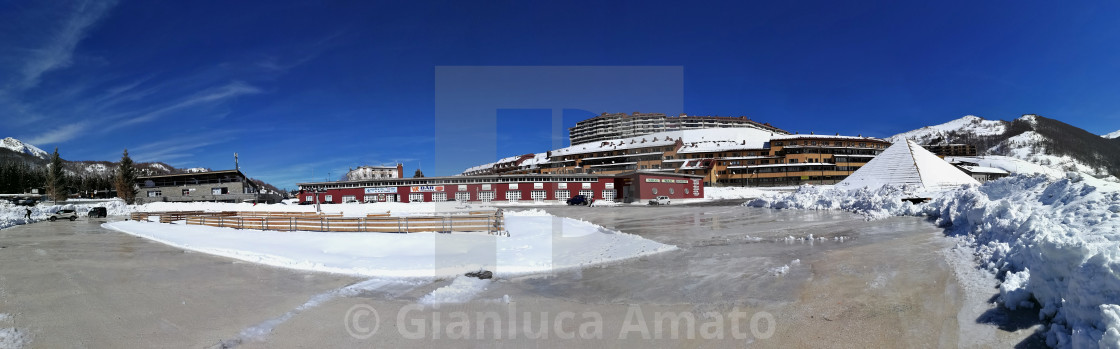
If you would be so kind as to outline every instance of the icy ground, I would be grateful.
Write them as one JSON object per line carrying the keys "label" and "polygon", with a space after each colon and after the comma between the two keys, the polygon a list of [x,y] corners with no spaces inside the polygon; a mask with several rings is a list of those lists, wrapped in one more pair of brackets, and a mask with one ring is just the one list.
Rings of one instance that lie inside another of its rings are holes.
{"label": "icy ground", "polygon": [[1037,308],[1039,319],[1044,320],[1047,344],[1056,347],[1120,347],[1120,185],[1079,173],[1071,172],[1060,176],[1043,174],[1017,175],[978,186],[973,185],[935,194],[930,202],[915,205],[900,199],[912,196],[912,188],[884,187],[874,191],[865,189],[850,191],[805,186],[793,193],[768,195],[745,204],[757,207],[838,210],[847,210],[863,214],[872,219],[896,215],[928,216],[952,235],[958,236],[964,245],[971,247],[980,266],[1002,280],[999,286],[999,302],[1009,309]]}
{"label": "icy ground", "polygon": [[553,271],[621,260],[672,250],[677,248],[632,235],[606,229],[583,221],[552,216],[540,211],[506,212],[506,227],[510,237],[500,237],[477,233],[417,233],[407,234],[371,233],[284,232],[131,221],[105,223],[106,227],[178,247],[257,263],[289,268],[376,277],[446,277],[484,269],[503,276]]}

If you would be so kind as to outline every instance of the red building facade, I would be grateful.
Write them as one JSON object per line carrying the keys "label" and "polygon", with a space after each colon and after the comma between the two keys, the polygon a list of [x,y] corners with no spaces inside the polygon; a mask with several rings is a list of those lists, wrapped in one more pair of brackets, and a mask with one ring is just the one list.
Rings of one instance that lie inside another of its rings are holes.
{"label": "red building facade", "polygon": [[581,195],[598,200],[629,202],[647,200],[659,196],[668,196],[673,199],[688,199],[703,198],[703,177],[683,174],[651,172],[631,172],[614,175],[549,175],[545,174],[408,178],[308,183],[300,183],[299,200],[304,203],[319,203],[377,202],[504,201],[522,202],[539,201],[565,201],[572,196]]}

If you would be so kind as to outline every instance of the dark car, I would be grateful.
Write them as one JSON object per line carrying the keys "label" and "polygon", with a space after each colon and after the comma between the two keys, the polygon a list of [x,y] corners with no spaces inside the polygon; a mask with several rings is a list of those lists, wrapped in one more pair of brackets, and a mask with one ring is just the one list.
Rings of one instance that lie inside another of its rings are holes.
{"label": "dark car", "polygon": [[587,205],[590,203],[584,195],[577,195],[575,196],[570,198],[566,201],[567,205]]}
{"label": "dark car", "polygon": [[105,207],[95,207],[91,208],[88,214],[89,219],[90,218],[103,218],[107,217],[107,211]]}

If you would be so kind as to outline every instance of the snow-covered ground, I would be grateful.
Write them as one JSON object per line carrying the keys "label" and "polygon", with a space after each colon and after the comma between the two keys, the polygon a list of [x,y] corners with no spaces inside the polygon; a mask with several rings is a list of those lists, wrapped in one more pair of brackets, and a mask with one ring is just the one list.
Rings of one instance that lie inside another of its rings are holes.
{"label": "snow-covered ground", "polygon": [[804,186],[794,193],[774,194],[746,203],[755,207],[847,210],[863,214],[871,219],[897,215],[929,216],[973,249],[976,262],[999,279],[1000,303],[1010,309],[1038,307],[1039,317],[1047,322],[1046,336],[1048,345],[1062,347],[1120,347],[1120,185],[1070,171],[1060,176],[1042,174],[1016,175],[977,186],[972,185],[934,195],[930,202],[917,205],[902,201],[912,189],[887,186],[876,190],[863,189],[851,191]]}
{"label": "snow-covered ground", "polygon": [[1120,138],[1120,130],[1119,130],[1103,135],[1102,136],[1102,137],[1111,139]]}
{"label": "snow-covered ground", "polygon": [[[75,209],[79,216],[85,216],[92,207],[106,207],[108,215],[124,215],[129,213],[129,206],[120,200],[111,200],[102,202],[78,201],[58,205],[42,204],[30,207],[14,205],[6,201],[0,202],[0,229],[7,228],[12,226],[46,220],[48,216],[62,209]],[[31,209],[31,220],[26,219],[26,209]]]}
{"label": "snow-covered ground", "polygon": [[760,197],[767,193],[782,189],[750,187],[704,187],[704,193],[705,199],[714,200],[745,199]]}
{"label": "snow-covered ground", "polygon": [[672,250],[676,247],[659,243],[636,236],[606,229],[583,221],[552,216],[538,210],[506,212],[506,227],[509,237],[462,233],[443,234],[429,233],[397,234],[371,233],[279,232],[131,221],[105,223],[106,227],[186,249],[269,265],[296,269],[381,277],[446,277],[483,269],[491,270],[499,276],[547,272],[621,260]]}

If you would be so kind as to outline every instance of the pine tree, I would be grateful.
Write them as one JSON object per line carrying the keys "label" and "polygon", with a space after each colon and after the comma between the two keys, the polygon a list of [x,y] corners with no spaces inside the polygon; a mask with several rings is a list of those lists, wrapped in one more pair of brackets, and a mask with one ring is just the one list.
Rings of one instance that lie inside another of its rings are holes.
{"label": "pine tree", "polygon": [[58,152],[58,148],[56,146],[52,155],[47,173],[47,192],[50,198],[55,201],[65,201],[67,197],[67,193],[65,187],[65,177],[62,166],[62,161]]}
{"label": "pine tree", "polygon": [[126,203],[131,204],[134,202],[137,192],[135,187],[136,177],[136,171],[126,149],[125,149],[116,173],[116,177],[114,183],[119,198],[123,199]]}

